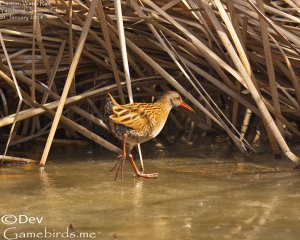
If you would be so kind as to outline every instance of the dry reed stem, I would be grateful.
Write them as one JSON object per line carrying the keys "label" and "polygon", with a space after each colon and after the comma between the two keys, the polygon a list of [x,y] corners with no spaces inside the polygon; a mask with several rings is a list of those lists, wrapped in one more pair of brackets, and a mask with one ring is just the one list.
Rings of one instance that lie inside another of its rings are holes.
{"label": "dry reed stem", "polygon": [[[241,60],[240,60],[230,42],[225,34],[224,35],[220,35],[220,38],[221,36],[225,47],[227,48],[228,52],[237,68],[243,77],[253,98],[258,106],[265,121],[266,121],[267,127],[272,133],[276,139],[284,154],[291,160],[295,162],[299,162],[300,160],[296,155],[291,152],[288,146],[284,140],[282,136],[273,119],[264,103],[264,102],[256,88],[253,83],[247,71],[242,64]],[[221,29],[218,30],[222,31]]]}
{"label": "dry reed stem", "polygon": [[110,61],[112,68],[114,76],[114,78],[118,87],[118,91],[121,101],[122,104],[125,104],[125,100],[123,90],[122,90],[120,77],[118,71],[117,65],[115,60],[116,58],[114,54],[110,37],[104,12],[103,9],[102,1],[99,1],[99,3],[96,10],[98,15],[101,26],[102,31],[103,33],[106,46],[106,50],[110,59]]}
{"label": "dry reed stem", "polygon": [[[269,80],[269,85],[271,89],[271,92],[273,104],[275,109],[275,113],[277,126],[283,136],[284,132],[282,124],[278,118],[277,116],[281,114],[277,88],[274,69],[273,66],[271,51],[268,34],[267,27],[262,17],[260,17],[260,24],[263,43],[264,48],[264,52],[266,60],[267,69]],[[262,0],[257,0],[257,4],[260,11],[264,14],[264,8]]]}
{"label": "dry reed stem", "polygon": [[[224,0],[199,1],[187,0],[183,2],[178,0],[167,1],[132,1],[122,1],[124,30],[128,47],[128,61],[132,76],[145,78],[162,76],[166,80],[157,81],[147,80],[133,83],[133,91],[136,97],[144,97],[150,100],[150,96],[156,97],[159,89],[166,91],[172,86],[184,93],[205,116],[186,115],[182,121],[176,120],[177,112],[170,116],[172,122],[180,129],[186,124],[189,140],[201,128],[208,131],[210,123],[213,130],[224,128],[233,139],[240,134],[231,126],[238,126],[241,122],[241,113],[249,109],[263,121],[273,149],[278,152],[277,141],[281,144],[281,148],[288,156],[297,160],[290,152],[284,140],[278,133],[277,126],[272,121],[273,116],[290,136],[300,136],[298,128],[300,115],[299,108],[300,101],[299,74],[300,70],[299,41],[299,25],[297,1],[287,0],[260,3],[260,7],[252,1],[230,1]],[[73,50],[81,44],[80,39],[84,26],[83,22],[91,8],[81,1],[51,1],[47,8],[56,7],[66,11],[47,14],[43,14],[43,18],[27,22],[3,20],[0,27],[7,54],[0,50],[2,60],[0,76],[0,94],[4,104],[0,104],[0,127],[13,124],[18,112],[10,93],[16,93],[15,79],[19,85],[20,94],[25,96],[24,103],[9,138],[20,132],[24,137],[10,143],[24,142],[35,139],[41,134],[48,133],[47,125],[51,123],[70,70],[70,62],[74,55]],[[120,71],[122,64],[121,50],[116,24],[115,8],[113,2],[101,2],[96,6],[96,13],[86,34],[86,40],[79,63],[71,81],[70,92],[74,97],[66,97],[64,106],[69,120],[74,122],[71,128],[63,125],[63,129],[72,129],[85,123],[99,127],[101,133],[106,134],[107,129],[102,120],[103,93],[117,90],[122,99],[124,72]],[[214,96],[220,96],[225,100],[228,111],[218,112],[220,107]],[[235,142],[243,149],[242,139]],[[92,131],[82,131],[85,137]],[[211,125],[208,115],[215,120]],[[268,29],[263,34],[261,28]],[[270,56],[266,61],[263,56]],[[41,104],[34,103],[34,99]],[[39,5],[36,10],[41,10]]]}
{"label": "dry reed stem", "polygon": [[44,149],[43,154],[41,158],[40,165],[45,165],[48,155],[59,121],[61,117],[62,111],[71,85],[74,78],[75,71],[78,64],[81,53],[83,49],[90,25],[96,9],[97,4],[97,0],[93,0],[90,7],[89,12],[86,19],[77,47],[66,81],[63,93],[62,93],[61,97],[53,122],[48,138],[46,145]]}
{"label": "dry reed stem", "polygon": [[[71,129],[78,132],[83,135],[89,139],[106,148],[114,152],[119,153],[121,152],[121,150],[109,142],[79,124],[68,118],[62,115],[60,121],[66,126]],[[52,118],[54,118],[56,114],[56,112],[55,112],[46,106],[41,106],[41,105],[37,103],[32,101],[31,97],[24,92],[23,93],[24,97],[26,101],[28,101],[30,105],[35,107],[34,111],[35,110],[40,108],[46,112]],[[3,74],[4,73],[0,71],[0,75],[2,73],[2,77],[12,84],[13,84],[13,81]],[[23,113],[21,116],[17,115],[19,121],[23,117]],[[17,117],[13,117],[12,120],[14,125],[15,123],[14,119]],[[30,117],[32,117],[32,112],[30,112]],[[59,103],[58,101],[58,105],[59,107]],[[10,135],[11,137],[11,132]]]}
{"label": "dry reed stem", "polygon": [[[21,93],[20,88],[16,79],[14,73],[8,54],[3,38],[1,31],[0,32],[0,37],[1,45],[8,63],[10,72],[11,72],[13,79],[13,83],[17,92],[19,100],[14,120],[12,124],[10,132],[3,155],[2,162],[3,164],[4,158],[8,150],[9,145],[13,137],[14,132],[16,124],[18,120],[18,114],[20,111],[23,101],[23,97]],[[0,68],[3,68],[3,64],[1,62]]]}
{"label": "dry reed stem", "polygon": [[10,162],[25,163],[38,163],[37,161],[32,159],[26,158],[17,157],[4,155],[0,155],[0,158],[4,160],[5,163],[5,161]]}

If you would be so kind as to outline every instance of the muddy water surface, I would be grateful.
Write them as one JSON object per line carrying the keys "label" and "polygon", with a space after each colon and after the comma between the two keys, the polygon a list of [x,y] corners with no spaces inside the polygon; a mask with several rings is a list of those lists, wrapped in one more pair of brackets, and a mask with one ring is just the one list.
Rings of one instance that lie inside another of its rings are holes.
{"label": "muddy water surface", "polygon": [[270,153],[262,153],[246,161],[241,157],[221,157],[214,154],[215,149],[196,155],[199,151],[191,149],[184,154],[146,154],[145,166],[148,172],[159,172],[159,179],[137,179],[133,177],[130,164],[125,163],[124,180],[113,181],[114,173],[108,173],[115,160],[113,155],[103,156],[92,147],[79,148],[75,147],[53,149],[50,160],[44,170],[31,165],[7,166],[0,170],[0,193],[1,239],[141,239],[145,240],[160,239],[262,239],[266,240],[285,239],[299,239],[300,233],[300,173],[290,170],[292,165],[285,161],[273,160]]}

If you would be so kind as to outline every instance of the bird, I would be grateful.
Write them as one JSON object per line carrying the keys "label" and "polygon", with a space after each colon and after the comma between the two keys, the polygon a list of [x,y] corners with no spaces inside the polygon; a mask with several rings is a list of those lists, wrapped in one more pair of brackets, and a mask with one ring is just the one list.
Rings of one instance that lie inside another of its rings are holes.
{"label": "bird", "polygon": [[115,100],[110,93],[107,99],[105,106],[104,119],[109,128],[114,135],[123,142],[123,149],[122,153],[119,157],[120,159],[111,171],[113,171],[117,165],[118,167],[114,181],[118,178],[119,173],[121,170],[121,178],[123,178],[123,173],[124,163],[128,154],[128,158],[137,177],[146,178],[157,178],[159,173],[145,173],[143,168],[141,172],[137,167],[131,153],[132,148],[136,145],[150,140],[156,137],[162,130],[166,122],[170,112],[173,107],[182,107],[192,112],[194,112],[193,108],[186,104],[178,93],[174,91],[167,91],[160,99],[153,103],[132,103],[121,105]]}

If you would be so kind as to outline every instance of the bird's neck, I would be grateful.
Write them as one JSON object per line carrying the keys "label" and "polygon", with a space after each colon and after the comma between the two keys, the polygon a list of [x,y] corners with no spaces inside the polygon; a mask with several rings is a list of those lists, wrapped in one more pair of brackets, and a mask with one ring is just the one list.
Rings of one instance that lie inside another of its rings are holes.
{"label": "bird's neck", "polygon": [[156,100],[156,104],[160,106],[163,109],[168,112],[172,109],[173,106],[172,105],[170,102],[170,101],[167,97],[163,96],[162,98],[157,101]]}

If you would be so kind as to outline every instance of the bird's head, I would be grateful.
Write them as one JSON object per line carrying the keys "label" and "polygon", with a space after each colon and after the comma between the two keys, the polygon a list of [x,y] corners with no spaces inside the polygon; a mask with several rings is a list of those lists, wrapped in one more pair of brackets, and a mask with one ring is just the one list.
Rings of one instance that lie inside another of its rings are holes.
{"label": "bird's head", "polygon": [[183,101],[181,97],[177,92],[173,91],[169,91],[165,96],[170,102],[170,103],[172,107],[176,107],[180,106],[183,107],[192,112],[194,112],[194,110]]}

